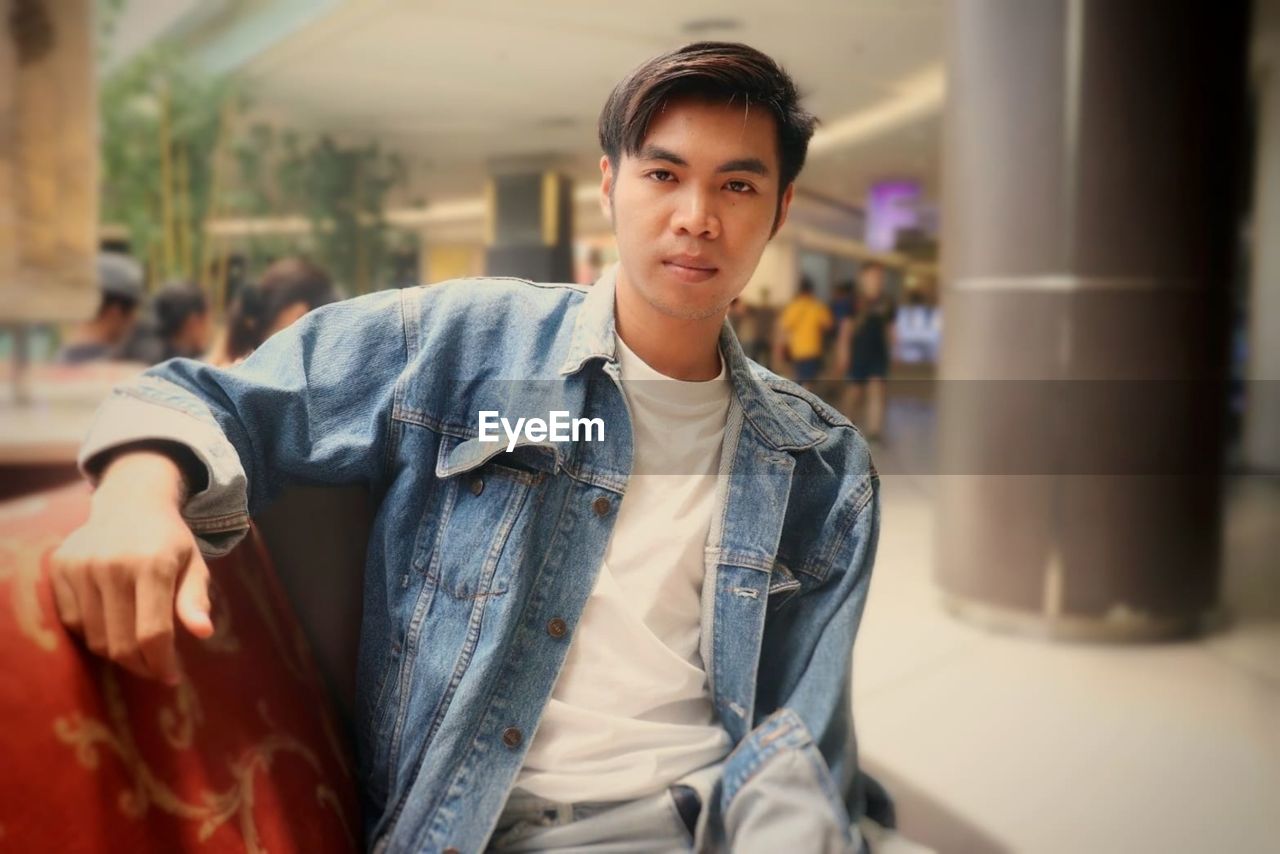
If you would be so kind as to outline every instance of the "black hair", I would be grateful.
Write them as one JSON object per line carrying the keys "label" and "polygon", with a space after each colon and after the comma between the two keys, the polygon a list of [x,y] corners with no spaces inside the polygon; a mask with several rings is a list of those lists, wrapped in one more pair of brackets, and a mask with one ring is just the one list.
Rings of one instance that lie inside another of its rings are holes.
{"label": "black hair", "polygon": [[338,294],[328,273],[320,267],[301,257],[286,257],[272,263],[256,283],[246,283],[239,290],[229,314],[227,353],[232,360],[248,355],[266,339],[280,314],[291,305],[302,303],[310,310],[337,300]]}
{"label": "black hair", "polygon": [[693,43],[652,58],[631,72],[611,93],[598,119],[599,144],[616,172],[622,153],[634,155],[640,151],[652,120],[668,101],[682,96],[729,102],[741,98],[747,109],[755,104],[769,111],[775,120],[779,155],[778,215],[784,190],[795,180],[805,163],[807,147],[819,120],[800,105],[801,96],[794,82],[782,67],[763,52],[742,43],[704,41]]}
{"label": "black hair", "polygon": [[179,334],[190,317],[206,314],[208,310],[208,302],[203,292],[193,283],[185,281],[175,281],[166,284],[153,296],[151,305],[160,337],[167,340]]}
{"label": "black hair", "polygon": [[102,294],[97,312],[97,318],[102,318],[113,308],[117,309],[126,315],[132,313],[138,306],[138,300],[129,298],[118,294]]}

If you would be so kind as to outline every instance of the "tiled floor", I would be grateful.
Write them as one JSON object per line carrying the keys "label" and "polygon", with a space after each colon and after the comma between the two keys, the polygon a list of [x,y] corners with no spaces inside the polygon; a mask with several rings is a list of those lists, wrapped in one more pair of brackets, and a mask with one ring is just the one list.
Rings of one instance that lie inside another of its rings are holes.
{"label": "tiled floor", "polygon": [[[895,793],[906,834],[943,852],[1280,852],[1280,477],[1236,477],[1229,484],[1223,597],[1233,617],[1225,628],[1198,642],[1126,646],[1055,643],[995,634],[959,622],[942,611],[932,581],[933,476],[886,473],[883,482],[883,521],[879,559],[855,657],[855,710],[863,759]],[[890,435],[890,444],[876,452],[884,470],[911,471],[886,458],[911,448],[913,440]],[[899,407],[888,423],[906,437],[918,419]]]}

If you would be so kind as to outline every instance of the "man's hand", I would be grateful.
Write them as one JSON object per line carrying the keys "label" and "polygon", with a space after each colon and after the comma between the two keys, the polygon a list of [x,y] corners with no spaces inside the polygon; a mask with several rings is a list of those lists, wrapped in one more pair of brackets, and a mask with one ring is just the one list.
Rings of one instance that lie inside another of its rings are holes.
{"label": "man's hand", "polygon": [[176,684],[180,680],[175,648],[175,615],[185,629],[200,638],[212,635],[209,594],[209,571],[180,512],[184,484],[178,466],[162,453],[133,451],[112,461],[104,473],[87,522],[71,534],[52,557],[51,582],[60,619],[72,631],[83,636],[90,649],[138,675]]}

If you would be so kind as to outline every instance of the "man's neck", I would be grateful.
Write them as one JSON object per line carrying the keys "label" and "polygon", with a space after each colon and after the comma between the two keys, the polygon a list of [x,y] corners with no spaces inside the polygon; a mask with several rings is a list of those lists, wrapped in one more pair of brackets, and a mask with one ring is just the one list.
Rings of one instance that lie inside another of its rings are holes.
{"label": "man's neck", "polygon": [[707,381],[715,379],[721,370],[718,342],[725,312],[697,320],[674,318],[659,312],[622,281],[623,271],[618,271],[619,280],[615,292],[615,321],[617,333],[631,350],[653,369],[670,378],[686,381]]}

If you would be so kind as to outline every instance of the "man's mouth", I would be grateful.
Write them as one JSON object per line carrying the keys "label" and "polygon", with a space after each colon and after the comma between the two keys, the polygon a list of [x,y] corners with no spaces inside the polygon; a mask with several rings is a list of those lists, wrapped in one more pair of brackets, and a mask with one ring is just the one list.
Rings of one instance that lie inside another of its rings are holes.
{"label": "man's mouth", "polygon": [[662,262],[664,267],[674,278],[687,283],[696,283],[708,280],[718,272],[718,268],[702,259],[683,257],[667,258]]}

